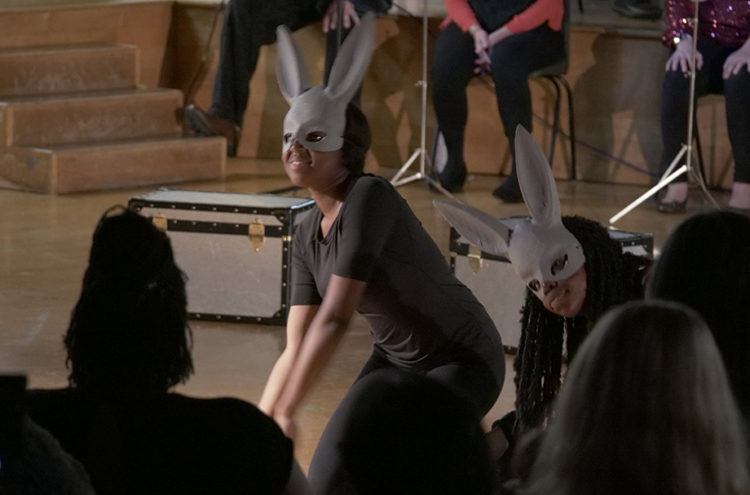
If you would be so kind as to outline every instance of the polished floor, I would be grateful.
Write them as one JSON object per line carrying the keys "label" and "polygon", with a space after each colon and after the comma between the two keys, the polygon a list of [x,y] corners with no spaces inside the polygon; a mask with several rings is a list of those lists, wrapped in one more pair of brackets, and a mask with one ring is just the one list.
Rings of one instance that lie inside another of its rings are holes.
{"label": "polished floor", "polygon": [[[22,372],[28,375],[31,387],[57,387],[65,385],[67,376],[62,340],[71,309],[77,297],[95,223],[106,208],[114,204],[126,204],[129,198],[153,190],[145,188],[59,196],[49,196],[10,190],[0,190],[0,372]],[[177,388],[182,392],[198,396],[237,396],[256,403],[272,365],[285,345],[284,328],[277,326],[193,321],[196,372],[187,385]],[[370,352],[370,339],[363,319],[356,317],[346,338],[320,381],[305,403],[298,416],[299,432],[295,451],[301,464],[306,469],[321,431],[336,405]],[[584,215],[606,224],[609,218],[645,190],[641,187],[567,182],[561,181],[558,185],[564,214]],[[178,188],[187,189],[257,193],[282,188],[289,185],[278,160],[230,159],[226,180],[183,184]],[[400,187],[400,191],[447,256],[449,228],[431,206],[431,201],[441,195],[428,190],[423,180]],[[456,197],[495,216],[524,215],[526,211],[524,205],[504,205],[489,195],[500,179],[490,176],[471,177],[464,191]],[[654,233],[657,248],[684,215],[666,216],[655,212],[653,203],[647,202],[620,220],[616,226],[624,230]],[[515,398],[510,372],[498,402],[488,416],[493,418],[510,409]],[[699,191],[692,190],[688,213],[710,206]],[[372,171],[391,178],[394,170],[380,169]],[[725,192],[715,196],[721,204],[727,200]]]}

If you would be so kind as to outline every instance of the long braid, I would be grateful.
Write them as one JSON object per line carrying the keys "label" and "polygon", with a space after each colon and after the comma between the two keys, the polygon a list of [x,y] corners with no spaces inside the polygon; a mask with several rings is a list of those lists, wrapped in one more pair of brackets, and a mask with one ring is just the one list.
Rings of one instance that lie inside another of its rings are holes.
{"label": "long braid", "polygon": [[580,217],[563,217],[563,223],[579,241],[583,248],[586,261],[587,287],[586,298],[581,314],[573,318],[564,318],[553,314],[546,310],[539,299],[527,290],[521,321],[522,329],[518,352],[514,362],[516,393],[517,429],[521,432],[542,424],[549,415],[551,405],[560,387],[563,351],[564,333],[567,333],[567,358],[571,359],[599,316],[612,306],[643,296],[642,269],[648,264],[647,260],[628,254],[623,255],[620,244],[611,238],[604,227],[596,222]]}

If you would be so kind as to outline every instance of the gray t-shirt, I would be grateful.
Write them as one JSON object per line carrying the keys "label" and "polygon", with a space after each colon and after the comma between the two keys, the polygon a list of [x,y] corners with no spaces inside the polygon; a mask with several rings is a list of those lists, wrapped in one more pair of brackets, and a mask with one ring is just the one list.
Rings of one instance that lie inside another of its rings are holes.
{"label": "gray t-shirt", "polygon": [[363,175],[351,184],[339,213],[326,237],[322,236],[320,228],[323,213],[315,207],[297,228],[293,241],[292,305],[320,305],[332,274],[367,282],[367,286],[357,309],[368,321],[375,346],[393,363],[425,371],[448,362],[470,358],[470,354],[479,355],[500,379],[504,372],[504,358],[499,334],[484,308],[469,290],[452,273],[440,251],[402,197],[388,181],[377,176]]}

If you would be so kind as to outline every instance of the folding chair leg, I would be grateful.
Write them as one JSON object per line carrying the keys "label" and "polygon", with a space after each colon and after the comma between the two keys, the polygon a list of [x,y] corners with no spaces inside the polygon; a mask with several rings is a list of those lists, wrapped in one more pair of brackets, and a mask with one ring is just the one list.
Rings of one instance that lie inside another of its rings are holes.
{"label": "folding chair leg", "polygon": [[574,122],[574,109],[573,104],[572,91],[568,83],[564,77],[560,77],[559,80],[565,89],[567,94],[569,118],[569,129],[571,157],[571,171],[570,176],[571,180],[577,180],[576,151],[575,125]]}

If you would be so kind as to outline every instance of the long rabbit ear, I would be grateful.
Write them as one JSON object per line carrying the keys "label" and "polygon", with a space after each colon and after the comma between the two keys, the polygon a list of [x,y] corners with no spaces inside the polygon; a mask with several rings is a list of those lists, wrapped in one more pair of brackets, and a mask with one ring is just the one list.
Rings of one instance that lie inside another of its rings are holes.
{"label": "long rabbit ear", "polygon": [[503,256],[507,253],[511,232],[510,228],[497,219],[481,211],[456,201],[434,200],[433,204],[442,215],[456,230],[462,236],[471,243],[481,248],[483,252]]}
{"label": "long rabbit ear", "polygon": [[375,15],[367,12],[360,20],[347,37],[340,48],[331,69],[325,92],[334,100],[338,100],[345,105],[349,103],[361,84],[370,62],[374,44]]}
{"label": "long rabbit ear", "polygon": [[525,202],[531,214],[534,223],[541,226],[546,226],[561,223],[561,210],[555,181],[548,160],[531,135],[521,124],[516,127],[515,142],[515,148],[516,166],[519,184]]}
{"label": "long rabbit ear", "polygon": [[309,76],[306,64],[299,49],[293,40],[289,29],[284,25],[279,25],[276,30],[277,38],[277,62],[276,66],[277,76],[281,92],[287,102],[291,105],[292,100],[310,87]]}

